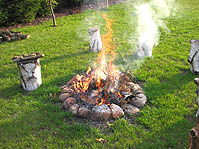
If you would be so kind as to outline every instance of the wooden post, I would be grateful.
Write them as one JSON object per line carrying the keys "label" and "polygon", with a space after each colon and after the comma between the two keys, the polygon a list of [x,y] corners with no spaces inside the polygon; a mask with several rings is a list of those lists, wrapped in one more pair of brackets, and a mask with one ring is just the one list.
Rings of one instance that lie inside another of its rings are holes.
{"label": "wooden post", "polygon": [[52,4],[52,2],[53,1],[49,0],[49,4],[52,16],[53,22],[54,27],[56,27],[56,20],[53,9]]}
{"label": "wooden post", "polygon": [[36,89],[42,84],[41,75],[41,70],[39,58],[44,56],[45,55],[35,54],[31,54],[33,55],[21,56],[17,56],[13,57],[12,61],[17,63],[19,69],[20,77],[21,84],[24,90],[28,91],[32,91]]}
{"label": "wooden post", "polygon": [[191,45],[191,49],[190,54],[188,60],[188,61],[191,65],[190,69],[192,73],[197,74],[199,73],[199,40],[192,40],[190,41]]}
{"label": "wooden post", "polygon": [[197,92],[196,90],[197,98],[198,110],[196,114],[196,124],[191,130],[189,134],[189,140],[188,149],[199,149],[199,78],[195,78],[194,81],[194,82],[197,86]]}
{"label": "wooden post", "polygon": [[102,43],[100,33],[100,29],[96,28],[89,28],[88,31],[90,38],[90,51],[95,52],[99,52],[102,48]]}
{"label": "wooden post", "polygon": [[107,10],[109,6],[109,0],[107,0]]}

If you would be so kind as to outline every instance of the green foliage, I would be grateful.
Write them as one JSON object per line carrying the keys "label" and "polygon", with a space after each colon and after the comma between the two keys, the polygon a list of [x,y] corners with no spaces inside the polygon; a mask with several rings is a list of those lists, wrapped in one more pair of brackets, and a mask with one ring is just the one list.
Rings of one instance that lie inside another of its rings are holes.
{"label": "green foliage", "polygon": [[105,0],[57,0],[58,2],[58,9],[68,7],[75,6],[79,6],[83,4],[95,4],[100,2],[103,1],[105,2]]}
{"label": "green foliage", "polygon": [[1,0],[0,3],[0,26],[4,26],[11,25],[18,23],[24,23],[29,22],[33,20],[37,17],[40,16],[45,16],[49,14],[50,12],[48,1],[49,0],[10,0],[12,1]]}

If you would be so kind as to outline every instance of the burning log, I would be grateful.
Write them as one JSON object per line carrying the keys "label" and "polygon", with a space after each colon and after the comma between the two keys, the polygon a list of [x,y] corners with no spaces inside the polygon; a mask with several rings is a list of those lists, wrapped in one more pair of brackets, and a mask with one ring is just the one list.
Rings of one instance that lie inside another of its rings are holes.
{"label": "burning log", "polygon": [[197,92],[196,90],[197,98],[198,110],[196,114],[196,123],[195,127],[192,128],[189,134],[189,144],[188,148],[191,149],[199,149],[199,78],[195,78],[194,81],[197,86]]}
{"label": "burning log", "polygon": [[100,33],[100,29],[96,28],[89,28],[88,31],[90,38],[90,51],[94,52],[98,52],[101,51],[102,47],[102,43]]}
{"label": "burning log", "polygon": [[16,56],[12,58],[13,63],[14,62],[17,62],[17,65],[19,69],[20,74],[20,78],[23,89],[27,91],[32,91],[36,89],[42,84],[41,75],[41,70],[39,58],[43,57],[45,55],[39,53],[26,55],[20,56]]}
{"label": "burning log", "polygon": [[191,65],[190,69],[192,73],[197,74],[199,73],[199,40],[192,40],[190,41],[191,45],[191,49],[190,54],[188,60],[188,61]]}

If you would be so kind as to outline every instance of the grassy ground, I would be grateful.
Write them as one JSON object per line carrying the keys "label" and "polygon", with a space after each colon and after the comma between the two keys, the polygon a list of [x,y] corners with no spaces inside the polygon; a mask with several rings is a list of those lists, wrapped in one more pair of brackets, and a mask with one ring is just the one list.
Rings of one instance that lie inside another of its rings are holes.
{"label": "grassy ground", "polygon": [[[171,31],[170,33],[162,31],[159,44],[153,51],[154,58],[148,58],[134,74],[137,80],[144,82],[144,90],[148,98],[148,103],[140,112],[133,125],[129,123],[124,119],[117,120],[108,127],[92,127],[88,126],[87,121],[83,123],[77,123],[71,114],[62,110],[58,104],[58,96],[51,98],[49,94],[59,94],[62,89],[58,88],[78,73],[84,72],[93,61],[97,55],[89,52],[89,42],[84,38],[87,28],[89,22],[85,21],[88,17],[99,17],[95,22],[101,25],[102,33],[105,32],[104,27],[105,21],[98,15],[104,10],[94,11],[88,11],[82,14],[73,15],[57,19],[58,28],[51,27],[52,22],[44,22],[42,25],[22,28],[16,30],[31,35],[31,39],[9,43],[4,43],[0,45],[0,128],[0,148],[144,148],[162,148],[187,148],[189,131],[193,126],[195,121],[196,105],[196,97],[195,93],[196,87],[193,82],[195,76],[190,73],[187,61],[190,49],[190,45],[189,41],[192,39],[198,39],[199,31],[199,2],[190,0],[182,0],[179,2],[179,8],[175,16],[168,18],[168,27]],[[17,66],[11,62],[11,56],[40,51],[46,55],[41,61],[43,85],[33,92],[25,92],[20,88],[19,75]],[[129,23],[129,14],[126,10],[131,6],[127,3],[112,6],[106,12],[110,18],[114,20],[113,29],[114,30],[113,43],[117,46],[116,51],[121,56],[132,48],[128,41],[129,41],[135,27]],[[100,143],[95,140],[99,138],[104,138],[106,143]]]}

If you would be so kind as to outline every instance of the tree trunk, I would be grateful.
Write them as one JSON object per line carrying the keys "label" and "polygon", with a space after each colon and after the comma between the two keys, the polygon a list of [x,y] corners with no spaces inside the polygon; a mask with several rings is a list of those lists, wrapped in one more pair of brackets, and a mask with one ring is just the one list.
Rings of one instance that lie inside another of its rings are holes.
{"label": "tree trunk", "polygon": [[90,51],[95,52],[99,52],[102,48],[102,43],[100,33],[100,29],[96,28],[89,28],[88,30],[90,38]]}
{"label": "tree trunk", "polygon": [[199,149],[199,78],[195,78],[194,81],[194,82],[197,86],[197,92],[196,90],[197,98],[198,110],[196,114],[196,123],[195,127],[192,128],[189,134],[189,142],[188,149]]}
{"label": "tree trunk", "polygon": [[52,16],[53,22],[54,27],[56,27],[56,20],[53,9],[52,4],[52,2],[53,1],[49,0],[49,4]]}
{"label": "tree trunk", "polygon": [[199,149],[199,129],[197,125],[196,127],[192,128],[189,135],[189,145],[188,149]]}
{"label": "tree trunk", "polygon": [[27,91],[32,91],[36,89],[42,84],[41,75],[41,70],[40,63],[39,59],[35,59],[37,60],[28,61],[27,64],[25,61],[16,63],[18,64],[18,66],[20,74],[20,79],[23,89]]}
{"label": "tree trunk", "polygon": [[199,40],[193,40],[189,41],[191,42],[191,49],[190,54],[188,60],[188,61],[191,65],[190,69],[192,73],[196,74],[199,73]]}

